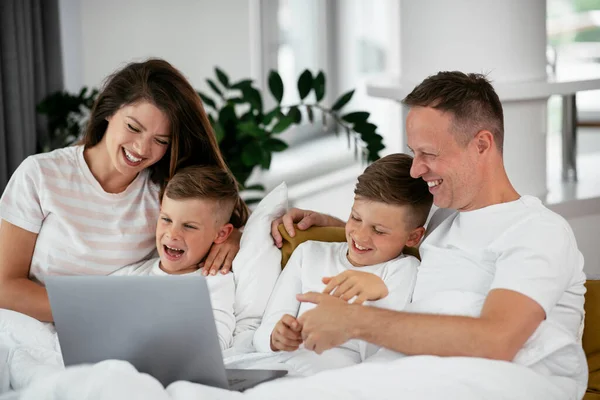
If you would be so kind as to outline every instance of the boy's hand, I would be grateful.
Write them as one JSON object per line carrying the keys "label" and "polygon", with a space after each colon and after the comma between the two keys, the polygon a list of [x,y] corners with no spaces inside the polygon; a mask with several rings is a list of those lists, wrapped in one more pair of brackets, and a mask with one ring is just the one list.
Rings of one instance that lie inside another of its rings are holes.
{"label": "boy's hand", "polygon": [[286,313],[275,326],[271,335],[271,342],[270,346],[273,351],[293,351],[297,350],[302,342],[301,331],[302,329],[301,325],[296,318]]}
{"label": "boy's hand", "polygon": [[321,280],[327,285],[323,293],[338,297],[345,301],[348,301],[356,296],[354,304],[361,304],[368,300],[371,301],[380,300],[388,295],[388,289],[383,280],[374,274],[366,272],[351,270],[347,270],[333,277],[325,277]]}

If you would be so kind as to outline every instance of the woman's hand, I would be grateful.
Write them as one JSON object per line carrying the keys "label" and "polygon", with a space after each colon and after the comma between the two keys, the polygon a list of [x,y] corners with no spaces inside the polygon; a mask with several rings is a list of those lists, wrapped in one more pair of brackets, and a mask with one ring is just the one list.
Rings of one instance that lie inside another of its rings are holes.
{"label": "woman's hand", "polygon": [[222,274],[226,274],[231,271],[232,262],[240,249],[240,242],[242,234],[239,229],[234,229],[226,241],[221,244],[213,244],[204,262],[200,266],[202,269],[203,276],[212,275],[216,275],[219,270]]}
{"label": "woman's hand", "polygon": [[275,244],[278,248],[282,248],[283,239],[278,230],[278,226],[283,223],[284,227],[291,237],[295,236],[294,224],[297,223],[298,229],[305,230],[312,226],[345,226],[344,222],[336,218],[313,211],[293,208],[281,217],[273,221],[271,227],[271,233]]}
{"label": "woman's hand", "polygon": [[327,285],[323,293],[338,297],[345,301],[348,301],[357,296],[353,304],[361,304],[367,301],[374,301],[379,300],[387,296],[389,292],[387,287],[382,279],[376,275],[366,272],[351,270],[347,270],[333,277],[325,277],[321,280]]}

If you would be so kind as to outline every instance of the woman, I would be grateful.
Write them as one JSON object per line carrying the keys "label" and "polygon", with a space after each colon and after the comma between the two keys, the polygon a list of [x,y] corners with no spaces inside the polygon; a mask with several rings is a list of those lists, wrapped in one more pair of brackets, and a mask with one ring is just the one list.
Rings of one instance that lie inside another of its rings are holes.
{"label": "woman", "polygon": [[[110,77],[93,107],[82,144],[28,157],[13,174],[0,200],[0,307],[20,312],[44,321],[53,321],[44,282],[46,275],[107,275],[122,267],[149,258],[155,250],[154,231],[159,212],[159,192],[178,169],[190,165],[214,165],[227,169],[198,95],[181,73],[164,60],[152,59],[144,62],[130,64]],[[223,265],[222,272],[227,273],[238,250],[240,235],[239,230],[225,243],[212,248],[204,263],[205,273],[215,273]],[[232,218],[238,218],[247,214],[247,207],[240,200]]]}

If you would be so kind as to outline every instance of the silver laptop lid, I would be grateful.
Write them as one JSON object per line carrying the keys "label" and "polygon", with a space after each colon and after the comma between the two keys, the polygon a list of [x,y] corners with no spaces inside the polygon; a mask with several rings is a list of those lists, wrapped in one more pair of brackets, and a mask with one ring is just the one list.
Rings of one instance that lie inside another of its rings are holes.
{"label": "silver laptop lid", "polygon": [[204,277],[199,275],[154,277],[142,276],[103,276],[47,277],[46,284],[63,357],[66,366],[84,363],[93,363],[109,359],[127,360],[139,371],[152,375],[165,386],[177,380],[185,380],[228,389],[227,375],[225,371],[207,285]]}

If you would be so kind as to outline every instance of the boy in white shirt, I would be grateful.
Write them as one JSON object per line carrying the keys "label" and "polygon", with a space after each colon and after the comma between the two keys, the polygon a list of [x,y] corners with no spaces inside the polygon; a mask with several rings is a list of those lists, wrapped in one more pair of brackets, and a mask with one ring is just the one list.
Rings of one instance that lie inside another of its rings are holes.
{"label": "boy in white shirt", "polygon": [[[202,274],[201,266],[213,243],[223,243],[235,228],[240,228],[246,221],[232,219],[232,213],[236,204],[240,201],[237,182],[231,174],[215,167],[205,166],[192,166],[180,170],[168,183],[162,196],[160,213],[156,228],[156,245],[159,257],[128,266],[116,271],[111,275],[138,275],[157,276],[191,274]],[[231,347],[233,333],[235,326],[234,308],[235,286],[232,274],[219,274],[206,277],[210,294],[221,350]]]}
{"label": "boy in white shirt", "polygon": [[410,302],[415,282],[419,259],[401,253],[406,246],[417,246],[424,234],[424,226],[430,210],[433,198],[425,181],[409,176],[413,158],[405,154],[392,154],[377,161],[368,167],[358,179],[353,206],[350,217],[345,227],[347,243],[305,242],[296,248],[280,277],[271,296],[261,324],[254,335],[254,346],[260,352],[291,352],[288,356],[282,355],[278,360],[291,366],[294,372],[304,375],[360,363],[379,349],[363,341],[353,340],[320,355],[300,347],[302,343],[300,315],[315,306],[309,303],[300,303],[295,295],[311,291],[323,292],[357,303],[396,310],[401,310]]}

